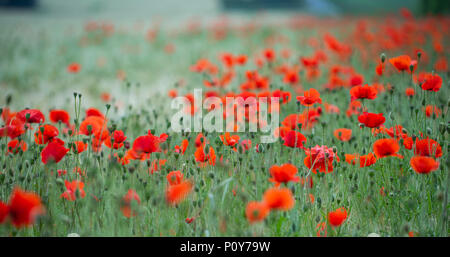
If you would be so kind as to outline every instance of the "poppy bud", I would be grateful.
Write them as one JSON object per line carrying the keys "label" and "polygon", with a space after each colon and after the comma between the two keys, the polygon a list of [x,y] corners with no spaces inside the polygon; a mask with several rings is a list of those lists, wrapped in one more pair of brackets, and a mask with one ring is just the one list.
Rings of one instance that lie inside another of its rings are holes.
{"label": "poppy bud", "polygon": [[92,125],[90,124],[88,125],[87,126],[87,130],[90,135],[92,131]]}
{"label": "poppy bud", "polygon": [[381,57],[381,62],[384,63],[386,59],[386,56],[383,52],[380,57]]}
{"label": "poppy bud", "polygon": [[414,70],[414,66],[412,63],[409,67],[411,72],[415,71]]}
{"label": "poppy bud", "polygon": [[106,109],[109,110],[111,106],[110,104],[106,104]]}
{"label": "poppy bud", "polygon": [[57,178],[56,181],[57,184],[62,187],[64,186],[64,182],[61,178]]}
{"label": "poppy bud", "polygon": [[30,118],[30,113],[26,113],[25,118],[26,116],[26,120],[27,122]]}
{"label": "poppy bud", "polygon": [[259,153],[263,153],[264,151],[264,146],[262,144],[258,144],[257,147],[257,152]]}
{"label": "poppy bud", "polygon": [[78,95],[79,99],[81,99],[82,95],[80,92]]}
{"label": "poppy bud", "polygon": [[419,51],[417,53],[418,60],[420,60],[422,55],[422,53],[423,52]]}
{"label": "poppy bud", "polygon": [[75,99],[76,98],[78,94],[76,93],[78,92],[74,92],[73,94]]}

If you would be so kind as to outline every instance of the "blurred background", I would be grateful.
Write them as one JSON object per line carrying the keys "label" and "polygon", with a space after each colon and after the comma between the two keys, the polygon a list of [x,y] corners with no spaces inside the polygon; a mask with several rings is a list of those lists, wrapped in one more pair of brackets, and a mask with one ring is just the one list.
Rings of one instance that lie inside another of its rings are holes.
{"label": "blurred background", "polygon": [[407,7],[414,15],[437,14],[448,14],[450,9],[450,0],[444,0],[330,0],[189,0],[185,1],[174,0],[88,0],[65,1],[61,0],[0,0],[0,15],[6,15],[10,14],[17,15],[23,14],[30,15],[49,15],[55,17],[67,18],[83,16],[87,18],[118,18],[122,17],[139,19],[157,16],[164,17],[174,17],[200,15],[209,16],[232,12],[267,11],[267,10],[276,11],[303,12],[314,15],[337,15],[342,14],[365,15],[379,15],[389,13],[396,13],[401,7]]}

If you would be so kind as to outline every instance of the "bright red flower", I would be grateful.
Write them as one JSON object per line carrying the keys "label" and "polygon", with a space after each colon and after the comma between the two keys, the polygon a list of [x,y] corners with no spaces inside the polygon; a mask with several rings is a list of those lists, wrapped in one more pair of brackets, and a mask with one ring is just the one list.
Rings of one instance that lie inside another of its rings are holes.
{"label": "bright red flower", "polygon": [[423,174],[427,174],[438,169],[439,167],[439,162],[430,157],[422,156],[415,156],[410,159],[410,164],[413,169],[418,173]]}
{"label": "bright red flower", "polygon": [[293,130],[289,130],[283,138],[285,146],[293,148],[298,148],[303,149],[304,147],[304,143],[308,142],[307,141],[306,137],[302,134],[299,132]]}
{"label": "bright red flower", "polygon": [[209,163],[210,165],[214,166],[216,161],[216,157],[214,149],[210,146],[209,149],[207,148],[206,147],[207,151],[206,153],[203,145],[199,146],[201,147],[197,147],[197,149],[194,154],[195,156],[196,161],[199,162],[200,166],[204,167],[205,166]]}
{"label": "bright red flower", "polygon": [[442,148],[439,144],[439,143],[432,139],[426,138],[427,139],[422,139],[420,140],[416,139],[414,153],[415,155],[432,157],[437,158],[442,157]]}
{"label": "bright red flower", "polygon": [[405,91],[405,95],[409,97],[414,96],[415,94],[415,92],[414,88],[409,87],[409,89],[408,87]]}
{"label": "bright red flower", "polygon": [[287,188],[270,188],[265,191],[263,198],[263,202],[272,210],[272,209],[277,210],[282,210],[286,211],[291,209],[294,207],[295,201],[294,197],[291,191]]}
{"label": "bright red flower", "polygon": [[329,212],[328,215],[328,221],[330,224],[331,225],[336,227],[341,225],[347,218],[347,211],[346,209],[342,207],[343,208],[339,208],[332,212]]}
{"label": "bright red flower", "polygon": [[398,154],[398,152],[400,149],[400,147],[397,140],[395,139],[388,138],[386,139],[379,139],[374,143],[373,148],[375,154],[378,159],[386,157],[394,156],[396,157],[403,158],[403,156]]}
{"label": "bright red flower", "polygon": [[336,129],[333,134],[334,134],[335,137],[341,141],[345,142],[350,140],[352,136],[352,131],[351,129],[343,128],[338,128],[340,129]]}
{"label": "bright red flower", "polygon": [[187,180],[175,185],[169,185],[166,190],[166,200],[170,205],[174,205],[178,204],[185,199],[192,190],[193,186],[192,182]]}
{"label": "bright red flower", "polygon": [[17,154],[21,149],[24,153],[27,149],[27,145],[26,142],[22,140],[20,142],[18,139],[15,139],[8,142],[7,147],[8,154],[9,153]]}
{"label": "bright red flower", "polygon": [[385,118],[382,113],[377,114],[364,112],[362,115],[358,116],[358,121],[364,124],[366,127],[373,128],[379,127],[381,125],[385,122]]}
{"label": "bright red flower", "polygon": [[293,165],[288,163],[280,166],[274,165],[269,169],[269,171],[272,177],[268,179],[270,180],[268,181],[275,183],[275,186],[279,186],[281,182],[282,183],[286,183],[285,184],[291,181],[294,182],[299,182],[300,178],[298,176],[294,176],[296,175],[298,171],[296,167],[296,166]]}
{"label": "bright red flower", "polygon": [[317,171],[325,173],[329,173],[333,171],[333,162],[336,157],[336,161],[339,161],[339,157],[334,153],[333,148],[329,148],[325,145],[321,146],[316,145],[310,149],[305,148],[306,157],[304,160],[304,164],[307,168],[312,170],[315,174]]}
{"label": "bright red flower", "polygon": [[376,163],[376,158],[374,154],[372,153],[370,153],[366,155],[350,154],[345,154],[345,161],[350,164],[355,165],[357,160],[359,161],[359,165],[361,168],[370,166]]}
{"label": "bright red flower", "polygon": [[419,76],[418,80],[421,85],[421,87],[423,90],[432,91],[436,92],[439,91],[442,85],[443,80],[442,79],[438,74],[428,73],[421,73]]}
{"label": "bright red flower", "polygon": [[41,125],[35,133],[34,135],[36,144],[45,144],[52,140],[53,138],[57,137],[59,133],[58,129],[54,126],[53,125],[45,124],[46,125]]}
{"label": "bright red flower", "polygon": [[223,135],[219,135],[220,139],[225,146],[232,146],[236,145],[239,141],[240,138],[239,135],[231,135],[231,137],[229,132],[227,132]]}
{"label": "bright red flower", "polygon": [[175,152],[178,153],[184,154],[189,144],[189,141],[186,139],[184,139],[181,144],[181,146],[176,145],[175,148]]}
{"label": "bright red flower", "polygon": [[0,137],[5,137],[7,136],[12,139],[16,138],[25,133],[25,130],[24,125],[20,120],[16,119],[12,121],[10,125],[7,125],[1,128],[0,129]]}
{"label": "bright red flower", "polygon": [[320,94],[316,89],[312,88],[310,90],[306,91],[305,91],[303,96],[297,96],[297,99],[302,105],[307,106],[311,106],[317,103],[321,104],[322,103],[322,99],[320,98]]}
{"label": "bright red flower", "polygon": [[178,169],[177,171],[173,171],[169,172],[170,173],[166,176],[167,182],[168,180],[169,185],[175,185],[180,184],[183,180],[183,173],[181,173]]}
{"label": "bright red flower", "polygon": [[114,133],[105,140],[105,145],[109,148],[111,148],[111,145],[114,149],[118,149],[120,148],[124,145],[124,141],[128,138],[124,135],[124,132],[120,130],[115,130]]}
{"label": "bright red flower", "polygon": [[67,125],[68,127],[70,124],[70,117],[68,112],[64,110],[51,110],[49,116],[51,121],[55,123],[61,122]]}
{"label": "bright red flower", "polygon": [[51,161],[53,161],[57,163],[63,158],[70,149],[65,148],[64,145],[57,141],[53,141],[48,143],[46,147],[42,150],[41,154],[41,158],[43,163],[46,164]]}
{"label": "bright red flower", "polygon": [[88,145],[89,144],[82,142],[84,141],[74,141],[72,146],[71,148],[73,152],[78,154],[81,153],[87,149]]}
{"label": "bright red flower", "polygon": [[250,224],[263,221],[267,216],[269,214],[270,210],[265,202],[260,202],[252,201],[247,204],[245,212],[247,219],[248,220]]}
{"label": "bright red flower", "polygon": [[67,67],[67,71],[70,73],[78,73],[81,69],[81,65],[75,62],[70,64]]}
{"label": "bright red flower", "polygon": [[366,85],[360,85],[358,86],[352,87],[350,90],[351,99],[352,101],[356,99],[368,99],[372,100],[376,98],[378,93],[376,88],[372,86]]}
{"label": "bright red flower", "polygon": [[37,217],[45,213],[45,209],[42,204],[39,196],[33,192],[29,192],[23,191],[19,188],[15,187],[9,201],[9,216],[14,226],[18,228],[32,225]]}
{"label": "bright red flower", "polygon": [[440,109],[436,106],[431,105],[427,105],[425,108],[425,114],[428,118],[432,117],[433,114],[435,116],[438,117],[440,116],[442,112],[441,109]]}
{"label": "bright red flower", "polygon": [[[33,123],[41,123],[45,122],[45,117],[43,113],[39,110],[35,109],[25,109],[17,113],[16,117],[20,119],[22,122]],[[28,120],[27,118],[28,116]]]}
{"label": "bright red flower", "polygon": [[417,67],[417,62],[416,60],[412,60],[408,55],[401,55],[401,56],[390,58],[389,61],[399,72],[407,71],[407,72],[411,73],[411,65],[413,67],[413,71],[412,72],[414,72]]}
{"label": "bright red flower", "polygon": [[0,224],[2,224],[6,219],[8,215],[9,211],[9,206],[5,203],[1,201],[0,202]]}
{"label": "bright red flower", "polygon": [[[70,182],[66,180],[65,181],[66,192],[62,193],[60,197],[70,201],[75,201],[77,198],[77,196],[84,198],[86,194],[84,190],[84,184],[82,181],[76,180]],[[78,190],[78,194],[77,192]]]}
{"label": "bright red flower", "polygon": [[96,116],[101,118],[103,119],[105,118],[103,113],[97,109],[95,108],[90,108],[86,110],[86,117]]}
{"label": "bright red flower", "polygon": [[140,153],[145,153],[147,154],[160,151],[160,141],[159,137],[157,137],[153,135],[146,135],[136,138],[135,140],[132,147],[135,152]]}

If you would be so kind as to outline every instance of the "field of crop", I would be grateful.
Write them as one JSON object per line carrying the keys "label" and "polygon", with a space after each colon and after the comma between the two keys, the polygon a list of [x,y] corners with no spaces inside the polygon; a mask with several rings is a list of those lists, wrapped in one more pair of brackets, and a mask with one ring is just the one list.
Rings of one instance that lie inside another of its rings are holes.
{"label": "field of crop", "polygon": [[[405,9],[390,17],[354,17],[320,18],[309,16],[294,16],[271,19],[261,15],[252,20],[223,18],[201,22],[191,19],[174,26],[164,26],[164,22],[79,21],[56,23],[51,20],[14,22],[3,20],[0,27],[0,236],[65,236],[72,234],[83,236],[309,236],[449,236],[449,186],[448,159],[449,131],[448,108],[450,17],[414,17]],[[204,119],[216,111],[215,122],[231,116],[236,124],[223,123],[219,131],[197,130],[193,125],[176,132],[171,121],[176,113],[184,114],[183,122],[202,113]],[[210,108],[194,95],[199,88],[204,99],[218,99],[224,109]],[[184,97],[186,108],[171,108],[176,97]],[[261,99],[268,99],[268,119],[263,115]],[[247,100],[230,105],[226,98]],[[273,135],[275,142],[264,141],[262,136]],[[257,131],[250,131],[249,127],[257,124]],[[227,114],[225,106],[234,111]]]}

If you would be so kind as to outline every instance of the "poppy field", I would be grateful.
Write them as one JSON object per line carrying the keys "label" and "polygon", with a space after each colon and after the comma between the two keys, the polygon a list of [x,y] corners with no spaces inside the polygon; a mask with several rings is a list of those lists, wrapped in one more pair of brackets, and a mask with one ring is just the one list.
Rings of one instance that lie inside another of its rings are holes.
{"label": "poppy field", "polygon": [[[388,17],[340,17],[288,16],[268,22],[263,15],[241,20],[224,17],[206,21],[191,19],[171,28],[160,22],[119,22],[99,20],[56,24],[50,21],[33,24],[29,22],[4,24],[0,28],[0,211],[0,236],[188,236],[299,236],[303,237],[368,236],[399,237],[432,236],[447,237],[449,233],[449,187],[448,158],[449,132],[448,107],[450,19],[446,16],[417,17],[405,8]],[[208,114],[219,109],[214,130],[193,127],[194,118],[202,113],[203,125]],[[174,130],[173,118],[176,113],[183,114],[182,122],[193,120],[180,130]],[[175,99],[185,100],[182,108],[173,108]],[[218,100],[220,104],[206,105],[206,99]],[[200,101],[193,90],[201,90]],[[229,103],[226,98],[244,100]],[[216,123],[231,117],[232,122]],[[267,107],[267,115],[261,115],[263,107]],[[268,135],[273,141],[262,140]]]}

